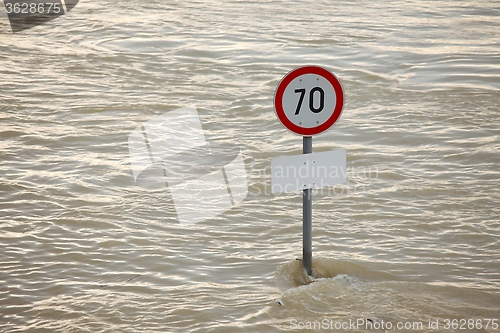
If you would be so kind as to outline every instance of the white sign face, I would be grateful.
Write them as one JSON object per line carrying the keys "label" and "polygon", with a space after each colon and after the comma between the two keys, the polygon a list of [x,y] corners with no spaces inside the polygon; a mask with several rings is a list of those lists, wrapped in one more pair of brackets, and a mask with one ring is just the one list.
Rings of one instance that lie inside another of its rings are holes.
{"label": "white sign face", "polygon": [[276,194],[293,191],[342,184],[347,181],[346,154],[346,149],[337,149],[332,151],[281,157],[271,159],[271,179],[272,193]]}
{"label": "white sign face", "polygon": [[336,104],[336,98],[334,89],[331,83],[325,77],[315,74],[304,74],[292,80],[285,89],[282,98],[282,104],[285,116],[296,126],[304,128],[312,128],[317,127],[325,123],[333,114]]}

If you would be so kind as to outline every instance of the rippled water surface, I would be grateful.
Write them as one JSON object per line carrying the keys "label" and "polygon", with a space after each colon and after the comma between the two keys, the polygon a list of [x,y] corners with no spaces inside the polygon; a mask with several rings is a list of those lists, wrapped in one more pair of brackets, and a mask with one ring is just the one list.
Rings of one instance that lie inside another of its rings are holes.
{"label": "rippled water surface", "polygon": [[[380,325],[349,327],[348,331],[382,331],[380,323],[424,323],[419,331],[446,331],[446,320],[476,320],[466,331],[497,332],[492,323],[500,321],[500,221],[499,167],[500,161],[500,4],[491,1],[160,1],[81,1],[71,12],[44,25],[13,34],[3,18],[0,27],[0,332],[298,332],[317,322],[330,324],[310,331],[334,331],[333,324],[359,320]],[[207,140],[215,144],[239,146],[244,158],[249,189],[246,200],[216,217],[194,225],[180,225],[170,190],[147,190],[134,183],[128,148],[128,135],[145,121],[188,105],[196,105]],[[342,117],[331,130],[314,138],[314,151],[347,148],[348,184],[315,191],[313,201],[313,248],[315,279],[304,276],[299,259],[302,254],[302,194],[270,195],[270,158],[301,153],[302,139],[283,128],[274,115],[273,94],[281,78],[293,68],[310,64],[326,67],[337,75],[345,90],[346,101]]]}

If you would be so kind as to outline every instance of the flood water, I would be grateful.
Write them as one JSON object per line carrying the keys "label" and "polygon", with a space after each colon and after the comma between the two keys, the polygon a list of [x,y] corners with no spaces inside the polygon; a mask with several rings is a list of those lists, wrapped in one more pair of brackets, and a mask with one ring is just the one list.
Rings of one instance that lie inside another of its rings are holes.
{"label": "flood water", "polygon": [[[1,10],[0,37],[0,332],[310,332],[339,331],[500,332],[500,187],[500,3],[493,1],[192,1],[156,0],[146,1],[82,1],[69,13],[43,25],[13,34]],[[196,224],[180,224],[170,188],[148,189],[135,183],[127,141],[132,131],[151,119],[189,105],[196,106],[207,142],[241,149],[249,190],[244,200],[232,208]],[[348,183],[313,191],[313,278],[305,276],[301,266],[302,246],[302,196],[299,192],[271,195],[270,158],[302,153],[302,138],[286,130],[275,117],[273,99],[276,86],[289,71],[303,65],[321,65],[336,74],[345,90],[345,106],[338,124],[312,140],[315,153],[343,147],[347,150]]]}

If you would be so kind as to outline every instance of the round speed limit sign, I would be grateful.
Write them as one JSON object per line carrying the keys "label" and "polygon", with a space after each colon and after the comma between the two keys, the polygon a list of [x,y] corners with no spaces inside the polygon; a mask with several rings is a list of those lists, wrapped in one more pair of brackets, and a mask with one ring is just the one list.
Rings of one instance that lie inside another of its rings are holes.
{"label": "round speed limit sign", "polygon": [[287,74],[281,81],[276,90],[274,100],[275,111],[277,116],[280,121],[286,128],[295,133],[304,136],[310,136],[319,134],[330,128],[339,118],[342,112],[344,101],[344,95],[342,87],[336,76],[324,68],[315,66],[304,66],[296,69]]}

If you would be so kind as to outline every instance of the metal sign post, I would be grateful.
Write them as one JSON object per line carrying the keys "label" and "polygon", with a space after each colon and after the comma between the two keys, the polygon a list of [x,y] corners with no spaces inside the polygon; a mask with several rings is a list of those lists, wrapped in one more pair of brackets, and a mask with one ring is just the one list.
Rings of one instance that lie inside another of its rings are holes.
{"label": "metal sign post", "polygon": [[[294,190],[302,189],[303,193],[303,265],[308,275],[312,275],[312,188],[345,183],[346,154],[345,150],[338,150],[312,154],[312,136],[322,133],[334,125],[341,115],[344,103],[344,96],[342,87],[336,76],[324,68],[316,66],[304,66],[296,69],[287,74],[278,85],[275,93],[274,102],[276,115],[285,128],[296,134],[303,136],[303,155],[280,157],[271,160],[272,178],[272,193],[279,193]],[[342,169],[341,175],[333,176],[329,173],[322,175],[318,172],[323,169],[327,170],[332,167]],[[306,170],[306,172],[294,172],[292,177],[288,173],[289,168],[296,171]]]}
{"label": "metal sign post", "polygon": [[[308,188],[303,190],[303,265],[308,275],[311,276],[312,272],[312,188]],[[303,154],[312,154],[312,136],[303,136]]]}

